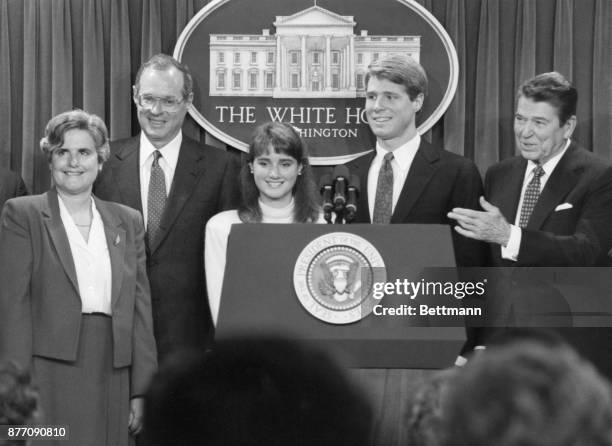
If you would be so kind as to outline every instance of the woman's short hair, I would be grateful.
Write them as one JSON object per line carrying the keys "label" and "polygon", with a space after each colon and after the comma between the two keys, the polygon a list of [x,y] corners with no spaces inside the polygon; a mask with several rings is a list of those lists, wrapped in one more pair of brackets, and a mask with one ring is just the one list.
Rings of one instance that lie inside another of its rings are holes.
{"label": "woman's short hair", "polygon": [[405,87],[407,93],[413,102],[420,93],[427,97],[428,89],[428,81],[426,73],[422,66],[411,57],[406,55],[392,55],[387,57],[373,61],[368,67],[365,79],[366,87],[371,77],[375,77],[379,79],[385,79]]}
{"label": "woman's short hair", "polygon": [[298,223],[317,222],[320,213],[319,198],[317,194],[312,171],[309,163],[307,150],[299,135],[289,124],[278,122],[267,122],[257,127],[254,132],[248,155],[245,157],[240,174],[242,201],[238,211],[241,220],[246,223],[256,223],[262,221],[262,214],[259,205],[259,193],[249,166],[257,157],[268,154],[272,149],[276,153],[287,155],[293,158],[302,165],[301,175],[298,176],[293,189],[293,194],[295,206],[294,215],[294,222]]}
{"label": "woman's short hair", "polygon": [[79,109],[64,112],[57,115],[50,119],[45,128],[45,135],[40,141],[40,147],[50,163],[53,151],[61,147],[64,143],[64,135],[70,130],[83,130],[88,132],[93,139],[98,158],[99,163],[102,164],[109,158],[110,153],[108,133],[106,126],[103,120],[96,115],[88,113]]}

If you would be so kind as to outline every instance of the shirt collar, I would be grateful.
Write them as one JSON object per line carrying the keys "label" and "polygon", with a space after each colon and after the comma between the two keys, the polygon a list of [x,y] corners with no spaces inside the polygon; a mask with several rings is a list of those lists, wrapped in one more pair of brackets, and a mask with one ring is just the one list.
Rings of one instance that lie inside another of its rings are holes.
{"label": "shirt collar", "polygon": [[[543,170],[545,175],[550,175],[554,170],[557,165],[560,161],[563,156],[571,143],[571,140],[568,138],[564,147],[561,151],[552,157],[541,166]],[[536,167],[538,164],[531,160],[528,160],[527,169],[527,177]]]}
{"label": "shirt collar", "polygon": [[[61,219],[67,232],[72,232],[80,235],[78,228],[68,210],[61,196],[58,193],[58,201]],[[90,208],[92,212],[92,220],[90,228],[90,240],[93,240],[92,236],[94,231],[99,227],[103,230],[104,224],[101,216],[97,208],[94,200],[90,197]],[[82,236],[74,239],[86,246],[89,245],[89,242],[85,242]]]}
{"label": "shirt collar", "polygon": [[149,159],[155,150],[159,150],[166,161],[171,166],[176,166],[178,159],[180,147],[182,143],[182,131],[179,131],[175,137],[166,145],[159,149],[154,146],[147,137],[144,132],[141,132],[140,137],[140,167],[142,167]]}
{"label": "shirt collar", "polygon": [[[406,170],[410,165],[420,145],[421,139],[420,135],[417,132],[416,136],[401,146],[393,150],[394,157],[401,170]],[[381,147],[381,146],[377,141],[376,148],[376,157],[382,159],[388,151]]]}

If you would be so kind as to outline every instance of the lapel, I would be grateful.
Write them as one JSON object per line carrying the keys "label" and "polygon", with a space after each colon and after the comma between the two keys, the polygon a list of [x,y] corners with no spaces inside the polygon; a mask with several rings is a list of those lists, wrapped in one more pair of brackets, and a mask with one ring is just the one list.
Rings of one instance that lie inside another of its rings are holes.
{"label": "lapel", "polygon": [[118,189],[121,196],[121,203],[138,210],[142,213],[142,206],[140,182],[139,155],[139,137],[135,137],[126,141],[115,155],[119,162],[118,162],[114,176],[118,184]]}
{"label": "lapel", "polygon": [[541,229],[542,225],[547,217],[552,213],[557,205],[562,202],[563,198],[573,189],[580,178],[581,170],[580,166],[576,166],[575,161],[578,158],[577,147],[572,143],[555,168],[540,195],[528,222],[527,229]]}
{"label": "lapel", "polygon": [[108,248],[111,265],[112,281],[111,298],[112,308],[114,308],[120,292],[124,270],[124,263],[126,244],[126,231],[122,227],[122,222],[114,212],[112,211],[107,203],[94,197],[95,203],[104,225],[104,229]]}
{"label": "lapel", "polygon": [[361,188],[358,208],[355,222],[370,223],[371,219],[369,211],[368,184],[369,169],[372,162],[376,155],[376,151],[374,149],[373,151],[355,160],[351,165],[351,174],[357,175],[361,181]]}
{"label": "lapel", "polygon": [[495,180],[498,186],[487,199],[500,209],[501,213],[506,217],[507,221],[513,224],[515,220],[525,174],[527,161],[521,157],[517,157],[512,165],[507,169],[503,170]]}
{"label": "lapel", "polygon": [[440,158],[440,151],[422,139],[410,168],[396,205],[394,212],[391,218],[391,223],[400,223],[404,222],[415,203],[422,193],[437,169],[436,164]]}
{"label": "lapel", "polygon": [[171,227],[191,195],[194,189],[205,169],[205,162],[202,161],[205,156],[205,151],[190,141],[187,137],[183,135],[183,141],[181,145],[178,159],[171,188],[161,220],[159,230],[160,231],[153,244],[150,245],[150,252],[154,253],[161,243],[166,237]]}
{"label": "lapel", "polygon": [[61,264],[72,285],[77,296],[80,296],[75,267],[67,235],[61,219],[59,207],[57,191],[53,188],[45,194],[47,199],[43,205],[41,210],[43,217],[43,221]]}

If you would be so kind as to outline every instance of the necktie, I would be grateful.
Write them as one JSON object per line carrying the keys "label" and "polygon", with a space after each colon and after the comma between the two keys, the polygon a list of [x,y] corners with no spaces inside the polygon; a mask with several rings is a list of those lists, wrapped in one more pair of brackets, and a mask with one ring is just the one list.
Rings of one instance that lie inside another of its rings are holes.
{"label": "necktie", "polygon": [[393,185],[394,178],[393,177],[392,161],[394,157],[393,152],[386,152],[382,165],[379,172],[375,200],[373,215],[373,223],[389,223],[391,219],[392,211]]}
{"label": "necktie", "polygon": [[148,206],[147,227],[147,234],[150,242],[154,241],[158,231],[162,215],[166,201],[166,188],[164,172],[159,164],[159,159],[163,156],[159,150],[155,150],[153,164],[152,162],[147,202]]}
{"label": "necktie", "polygon": [[523,228],[527,226],[530,217],[536,204],[540,194],[540,178],[545,172],[539,163],[533,171],[533,177],[527,186],[523,200],[519,222],[519,226]]}

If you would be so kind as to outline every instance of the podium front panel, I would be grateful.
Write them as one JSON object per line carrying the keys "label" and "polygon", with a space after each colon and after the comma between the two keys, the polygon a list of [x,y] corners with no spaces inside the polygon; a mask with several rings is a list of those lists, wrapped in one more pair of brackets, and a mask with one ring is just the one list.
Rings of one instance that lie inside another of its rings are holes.
{"label": "podium front panel", "polygon": [[334,232],[355,234],[365,239],[375,246],[384,260],[388,282],[406,278],[406,271],[419,271],[425,267],[454,267],[454,259],[450,228],[443,225],[374,225],[364,224],[342,225],[294,224],[238,224],[233,226],[229,237],[228,252],[216,337],[220,339],[255,336],[278,335],[317,344],[330,351],[348,367],[363,368],[442,368],[452,365],[465,339],[465,329],[461,327],[436,327],[424,325],[422,319],[370,315],[353,323],[337,325],[319,320],[308,312],[299,301],[293,285],[294,268],[302,250],[313,240],[322,235]]}

